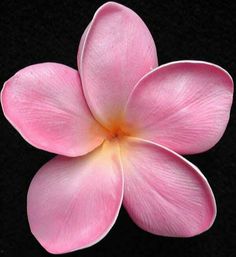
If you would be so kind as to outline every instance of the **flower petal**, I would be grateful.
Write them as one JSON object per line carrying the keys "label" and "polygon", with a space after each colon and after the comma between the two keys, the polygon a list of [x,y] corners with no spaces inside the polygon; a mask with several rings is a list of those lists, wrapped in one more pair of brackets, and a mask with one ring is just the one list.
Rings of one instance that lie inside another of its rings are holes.
{"label": "flower petal", "polygon": [[132,93],[127,105],[125,118],[127,122],[127,127],[132,131],[132,135],[156,142],[182,154],[191,154],[207,150],[216,144],[223,134],[228,123],[233,93],[233,81],[227,72],[218,66],[206,62],[190,61],[180,61],[161,66],[143,78],[138,84]]}
{"label": "flower petal", "polygon": [[23,69],[18,72],[5,83],[2,93],[2,106],[6,117],[28,142],[41,149],[68,156],[76,156],[87,153],[102,143],[105,136],[104,131],[92,116],[87,106],[83,95],[78,71],[61,64],[51,63],[44,63],[30,66]]}
{"label": "flower petal", "polygon": [[81,55],[84,45],[85,41],[85,39],[90,28],[91,22],[90,22],[83,33],[80,40],[78,51],[77,57],[77,61],[78,69],[80,69],[80,65]]}
{"label": "flower petal", "polygon": [[132,138],[129,138],[122,143],[122,160],[124,172],[125,185],[124,194],[124,205],[134,222],[143,229],[150,232],[158,235],[178,237],[188,237],[196,235],[208,229],[212,224],[215,218],[216,212],[216,208],[213,194],[207,180],[195,166],[174,152],[164,147],[144,140]]}
{"label": "flower petal", "polygon": [[34,235],[46,250],[52,253],[64,253],[91,246],[100,240],[106,235],[113,225],[118,215],[123,195],[123,179],[118,148],[112,144],[106,143],[87,155],[75,158],[71,158],[58,156],[50,161],[40,169],[32,181],[29,189],[27,203],[28,217],[31,230]]}
{"label": "flower petal", "polygon": [[85,96],[89,106],[96,119],[103,123],[103,125],[109,128],[110,124],[116,122],[119,118],[129,95],[132,89],[141,77],[153,68],[157,66],[157,56],[154,42],[149,31],[144,23],[138,15],[128,8],[119,4],[112,2],[108,2],[99,8],[89,26],[83,36],[78,53],[78,64],[81,76],[82,84]]}

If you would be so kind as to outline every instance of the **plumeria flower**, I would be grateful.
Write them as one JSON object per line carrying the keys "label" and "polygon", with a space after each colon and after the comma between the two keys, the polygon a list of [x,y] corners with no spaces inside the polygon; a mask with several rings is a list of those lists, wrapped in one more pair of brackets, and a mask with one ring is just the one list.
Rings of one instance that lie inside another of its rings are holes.
{"label": "plumeria flower", "polygon": [[58,154],[38,171],[30,185],[27,200],[28,219],[32,233],[46,250],[52,253],[65,253],[90,246],[101,240],[109,231],[117,218],[122,202],[133,221],[141,228],[153,234],[172,237],[189,237],[202,233],[212,225],[216,215],[216,205],[212,191],[206,179],[196,166],[185,159],[179,154],[193,154],[206,151],[216,144],[223,134],[228,123],[233,93],[233,82],[229,74],[220,67],[210,63],[199,61],[180,61],[158,66],[155,44],[149,31],[139,16],[125,6],[112,2],[108,2],[99,8],[84,33],[80,42],[77,59],[79,72],[62,64],[52,63],[37,64],[22,69],[6,82],[2,91],[2,105],[5,115],[10,122],[29,143],[38,148]]}

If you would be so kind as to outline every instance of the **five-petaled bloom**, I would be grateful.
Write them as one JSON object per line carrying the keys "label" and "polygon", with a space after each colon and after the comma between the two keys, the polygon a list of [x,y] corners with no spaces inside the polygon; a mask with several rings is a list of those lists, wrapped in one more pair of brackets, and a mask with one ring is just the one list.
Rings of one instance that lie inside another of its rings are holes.
{"label": "five-petaled bloom", "polygon": [[227,72],[214,64],[198,61],[179,61],[157,67],[157,54],[151,34],[140,17],[128,8],[110,1],[99,8],[84,33],[80,42],[78,53],[78,71],[58,63],[45,63],[33,65],[22,69],[7,81],[2,91],[2,106],[6,117],[28,142],[36,147],[59,155],[43,166],[34,177],[29,188],[27,203],[28,218],[32,233],[46,250],[52,253],[64,253],[91,246],[103,238],[113,226],[122,203],[133,220],[142,229],[158,235],[177,237],[188,237],[196,235],[208,229],[213,223],[216,213],[216,206],[213,194],[207,181],[197,167],[179,155],[203,152],[214,146],[221,137],[228,123],[233,93],[233,81]]}

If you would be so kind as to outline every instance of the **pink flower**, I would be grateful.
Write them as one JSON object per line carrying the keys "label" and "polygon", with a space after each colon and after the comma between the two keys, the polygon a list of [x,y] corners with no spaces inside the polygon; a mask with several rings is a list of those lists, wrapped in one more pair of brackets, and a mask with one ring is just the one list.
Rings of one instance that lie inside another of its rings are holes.
{"label": "pink flower", "polygon": [[229,119],[233,90],[233,81],[227,72],[214,64],[198,61],[184,61],[174,62],[158,67],[156,49],[151,35],[144,23],[132,10],[116,3],[108,2],[98,9],[93,19],[83,34],[78,51],[78,71],[61,64],[53,63],[36,64],[22,69],[6,82],[2,91],[2,106],[6,117],[28,142],[36,147],[59,155],[43,166],[34,177],[29,188],[27,203],[28,218],[32,233],[46,250],[52,253],[64,253],[91,246],[103,238],[113,226],[122,203],[135,223],[144,230],[158,235],[178,237],[190,237],[203,232],[211,226],[216,216],[216,205],[212,191],[207,181],[197,167],[179,155],[203,152],[214,146],[223,134]]}

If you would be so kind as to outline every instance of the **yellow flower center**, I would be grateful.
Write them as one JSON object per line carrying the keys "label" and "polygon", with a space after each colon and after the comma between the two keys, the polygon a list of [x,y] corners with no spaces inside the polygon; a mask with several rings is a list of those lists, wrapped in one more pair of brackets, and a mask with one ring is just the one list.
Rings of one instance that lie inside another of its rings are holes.
{"label": "yellow flower center", "polygon": [[108,129],[107,130],[107,140],[111,141],[112,140],[117,139],[121,139],[122,137],[129,136],[131,135],[133,131],[130,130],[130,127],[128,130],[127,124],[120,118],[121,119],[117,119],[110,124]]}

